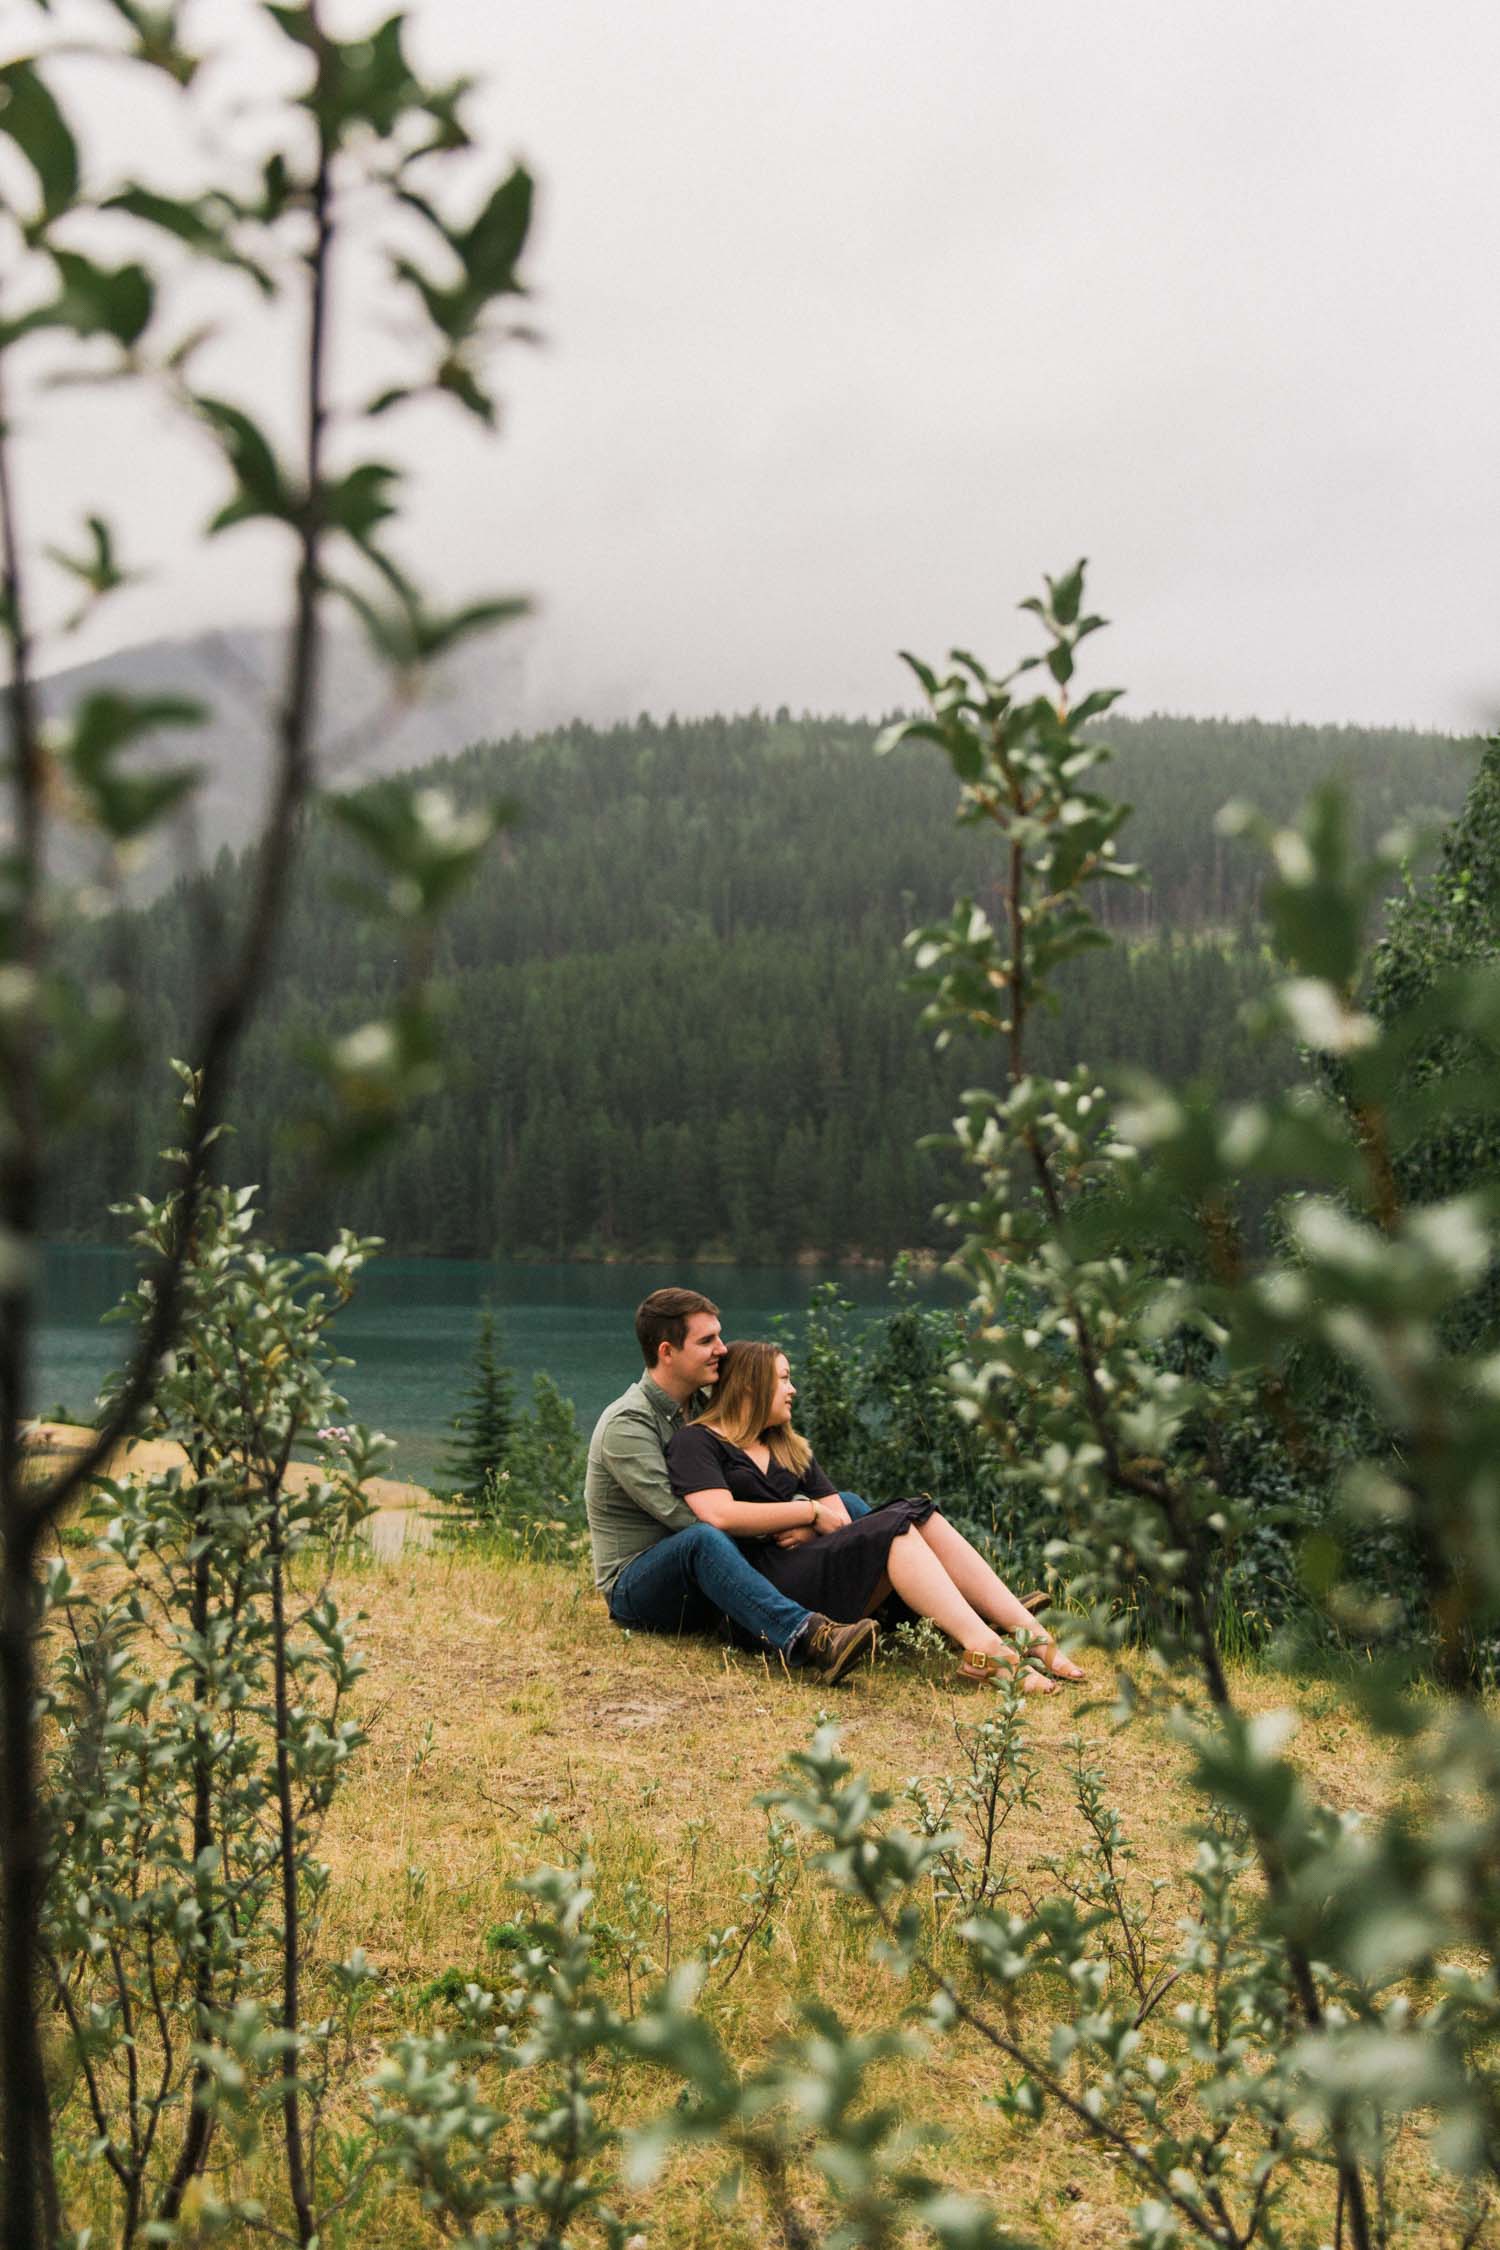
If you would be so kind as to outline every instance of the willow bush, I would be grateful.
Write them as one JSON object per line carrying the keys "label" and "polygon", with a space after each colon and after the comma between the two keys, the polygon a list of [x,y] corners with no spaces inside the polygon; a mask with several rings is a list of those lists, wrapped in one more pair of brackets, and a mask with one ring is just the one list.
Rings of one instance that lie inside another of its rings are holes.
{"label": "willow bush", "polygon": [[[317,2234],[320,2123],[335,2036],[368,1971],[358,1959],[338,1966],[335,2010],[308,2016],[308,1980],[330,1987],[317,1942],[328,1873],[316,1855],[319,1827],[363,1734],[346,1709],[361,1666],[328,1583],[342,1548],[369,1512],[361,1484],[389,1459],[387,1442],[346,1421],[329,1329],[371,1249],[350,1236],[311,1261],[271,1255],[255,1241],[251,1191],[212,1186],[199,1195],[184,1272],[181,1342],[158,1382],[140,1434],[180,1446],[187,1467],[98,1480],[46,1590],[60,1649],[48,1680],[50,1862],[41,1937],[53,2007],[69,2038],[50,2137],[62,2170],[85,2202],[84,2159],[101,2160],[114,2177],[120,2250],[142,2233],[165,2240],[178,2220],[259,2218],[262,2209],[208,2185],[221,2117],[241,2144],[276,2126],[296,2239]],[[180,1192],[136,1207],[137,1245],[149,1258],[181,1224]],[[149,1281],[121,1309],[139,1322],[151,1318]]]}
{"label": "willow bush", "polygon": [[[1434,1112],[1487,1107],[1499,1091],[1500,970],[1484,953],[1459,960],[1379,1017],[1361,1001],[1373,908],[1411,847],[1401,832],[1360,855],[1340,793],[1326,788],[1285,828],[1231,806],[1222,825],[1261,844],[1271,864],[1263,899],[1279,977],[1263,1010],[1264,1030],[1299,1043],[1310,1075],[1276,1099],[1224,1107],[1211,1091],[1134,1079],[1112,1096],[1084,1062],[1063,1080],[1030,1071],[1028,1029],[1066,963],[1103,941],[1090,886],[1134,877],[1116,853],[1125,809],[1093,784],[1110,753],[1096,731],[1111,694],[1072,695],[1078,645],[1101,621],[1084,611],[1082,565],[1031,601],[1046,647],[1000,679],[964,653],[942,674],[914,662],[929,708],[886,739],[933,741],[960,781],[960,818],[994,833],[1005,904],[998,926],[969,901],[911,941],[932,1024],[987,1033],[999,1062],[999,1088],[970,1095],[954,1132],[975,1184],[954,1214],[973,1297],[970,1349],[954,1375],[962,1411],[995,1439],[1056,1526],[1050,1559],[1108,1648],[1144,1587],[1153,1599],[1164,1694],[1202,1704],[1188,1728],[1202,1788],[1243,1826],[1261,1888],[1258,1935],[1284,1986],[1286,2007],[1267,2016],[1243,2098],[1282,2078],[1334,2183],[1335,2223],[1360,2250],[1382,2238],[1379,2183],[1392,2122],[1424,2109],[1437,2157],[1486,2190],[1500,2161],[1493,2056],[1500,1988],[1498,1896],[1487,1872],[1500,1839],[1500,1731],[1481,1697],[1477,1653],[1494,1633],[1500,1601],[1500,1383],[1491,1347],[1454,1340],[1447,1322],[1493,1265],[1500,1185],[1488,1178],[1429,1202],[1403,1196],[1399,1162]],[[1351,1692],[1397,1758],[1411,1796],[1386,1818],[1352,1826],[1309,1798],[1279,1729],[1245,1715],[1220,1656],[1216,1628],[1225,1553],[1255,1522],[1225,1465],[1226,1442],[1251,1408],[1275,1419],[1295,1444],[1313,1372],[1335,1366],[1360,1400],[1374,1442],[1344,1465],[1302,1567],[1329,1612],[1358,1608],[1375,1657]],[[1344,1557],[1371,1525],[1398,1524],[1416,1562],[1429,1677],[1415,1682],[1401,1605],[1373,1610]],[[1229,2242],[1206,2177],[1191,2166],[1159,2222]],[[1469,1069],[1437,1085],[1411,1066],[1444,1033],[1462,1043]],[[1278,1199],[1269,1247],[1256,1248],[1244,1207],[1257,1187]],[[1010,1311],[1017,1280],[1027,1293],[1024,1323]]]}

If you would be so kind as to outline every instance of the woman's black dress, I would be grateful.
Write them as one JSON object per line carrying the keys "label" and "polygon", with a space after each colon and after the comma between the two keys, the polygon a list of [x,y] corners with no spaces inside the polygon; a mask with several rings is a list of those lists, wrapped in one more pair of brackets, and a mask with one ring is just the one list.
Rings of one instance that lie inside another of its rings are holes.
{"label": "woman's black dress", "polygon": [[[888,1554],[893,1541],[914,1524],[924,1523],[936,1506],[927,1498],[892,1501],[839,1529],[792,1548],[779,1547],[773,1538],[736,1538],[747,1559],[781,1591],[805,1607],[845,1624],[872,1612],[888,1569]],[[743,1450],[700,1423],[674,1433],[665,1452],[674,1492],[680,1497],[707,1490],[727,1490],[736,1501],[784,1504],[800,1495],[812,1498],[836,1497],[837,1489],[813,1459],[798,1476],[772,1459],[763,1472]]]}

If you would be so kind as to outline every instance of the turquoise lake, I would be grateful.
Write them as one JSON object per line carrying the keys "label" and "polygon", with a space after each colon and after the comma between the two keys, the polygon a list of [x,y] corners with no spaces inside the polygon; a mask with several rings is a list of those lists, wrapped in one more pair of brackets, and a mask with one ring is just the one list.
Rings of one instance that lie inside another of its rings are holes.
{"label": "turquoise lake", "polygon": [[[864,1317],[877,1317],[891,1302],[888,1277],[883,1271],[707,1265],[537,1265],[392,1258],[373,1263],[335,1328],[341,1352],[354,1362],[341,1379],[354,1416],[396,1440],[395,1474],[424,1484],[434,1477],[453,1413],[460,1401],[481,1309],[487,1299],[495,1309],[505,1358],[516,1374],[518,1403],[525,1404],[534,1372],[545,1369],[574,1402],[583,1427],[640,1372],[631,1323],[635,1305],[651,1289],[673,1281],[702,1290],[721,1306],[727,1336],[765,1335],[778,1314],[797,1322],[817,1285],[830,1278]],[[131,1261],[121,1250],[67,1246],[46,1252],[34,1403],[41,1413],[63,1404],[75,1415],[88,1415],[101,1381],[123,1354],[129,1331],[100,1321],[132,1281]],[[922,1278],[918,1290],[932,1302],[957,1302],[957,1289],[941,1277]]]}

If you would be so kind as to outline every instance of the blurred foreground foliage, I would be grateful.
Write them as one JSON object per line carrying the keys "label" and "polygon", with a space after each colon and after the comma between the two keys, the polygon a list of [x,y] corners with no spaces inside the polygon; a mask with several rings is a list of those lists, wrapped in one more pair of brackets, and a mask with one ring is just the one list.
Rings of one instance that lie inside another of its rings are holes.
{"label": "blurred foreground foliage", "polygon": [[[425,400],[494,424],[493,348],[516,337],[533,187],[524,165],[476,179],[468,81],[423,74],[399,14],[343,36],[318,0],[255,6],[216,52],[197,45],[203,11],[127,0],[25,1],[10,10],[0,81],[0,640],[6,667],[0,851],[0,2199],[7,2250],[65,2239],[40,1995],[63,2013],[103,2159],[121,2189],[121,2238],[178,2226],[211,2139],[205,1994],[278,1894],[283,1951],[276,2008],[245,2031],[278,2061],[293,2235],[305,2245],[316,2235],[298,2069],[302,1938],[316,1885],[304,1833],[343,1752],[298,1697],[322,1661],[344,1680],[337,1624],[315,1606],[288,1619],[285,1468],[299,1414],[277,1397],[317,1326],[288,1267],[225,1255],[224,1286],[246,1322],[231,1365],[213,1349],[215,1309],[199,1302],[197,1253],[223,1221],[213,1158],[238,1057],[274,972],[310,799],[325,775],[319,694],[325,615],[339,607],[361,626],[393,698],[412,694],[434,659],[525,608],[503,594],[438,607],[406,570],[396,544],[407,473],[378,449],[386,415]],[[282,555],[286,624],[280,685],[264,716],[266,817],[234,916],[198,892],[172,1044],[160,1045],[159,993],[115,908],[142,853],[169,833],[192,844],[203,773],[191,754],[201,703],[94,683],[53,711],[40,687],[62,644],[146,566],[109,512],[120,453],[91,462],[98,490],[77,532],[50,541],[36,528],[25,469],[32,434],[76,385],[145,388],[158,491],[174,482],[173,444],[212,460],[220,482],[205,541],[254,525]],[[259,1412],[254,1450],[207,1447],[193,1491],[212,1506],[215,1474],[231,1524],[188,1532],[174,1588],[200,1602],[166,1696],[125,1669],[140,1618],[101,1618],[77,1649],[76,1723],[100,1757],[61,1845],[38,1761],[43,1562],[58,1524],[101,1479],[115,1450],[191,1378],[220,1385],[205,1432]],[[366,912],[381,921],[395,973],[379,1007],[310,1039],[299,1151],[308,1178],[340,1173],[386,1145],[412,1101],[442,1083],[430,978],[436,921],[509,815],[506,806],[394,783],[335,814],[347,832]],[[145,1223],[136,1348],[96,1432],[55,1472],[28,1459],[41,1236],[65,1177],[102,1174],[168,1052],[185,1053],[191,1096],[159,1223]],[[270,1730],[256,1788],[274,1800],[272,1860],[255,1844],[236,1872],[206,1845],[184,1874],[179,1797],[154,1805],[153,1784],[234,1752],[193,1733],[176,1691],[191,1677],[194,1728],[237,1666],[241,1694]],[[332,322],[345,257],[376,259],[401,321],[353,353]],[[254,335],[244,396],[223,396],[200,371],[222,320]],[[137,121],[114,171],[81,126],[102,81]],[[76,1846],[80,1860],[63,1922],[45,1892],[50,1862]],[[178,2156],[166,2157],[158,2127],[171,2104],[184,2110]],[[209,1556],[253,1535],[233,1574]],[[109,938],[91,952],[79,934],[108,922]],[[326,1270],[353,1268],[352,1236]]]}

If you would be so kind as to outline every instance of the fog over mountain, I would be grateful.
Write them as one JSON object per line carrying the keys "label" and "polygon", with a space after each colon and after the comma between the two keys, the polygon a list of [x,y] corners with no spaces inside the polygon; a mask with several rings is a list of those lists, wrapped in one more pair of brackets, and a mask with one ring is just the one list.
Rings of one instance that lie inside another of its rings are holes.
{"label": "fog over mountain", "polygon": [[[1022,644],[1013,604],[1086,552],[1092,600],[1116,625],[1096,661],[1146,709],[1470,729],[1500,702],[1500,552],[1493,507],[1500,448],[1500,172],[1493,155],[1500,16],[1493,0],[1265,0],[1226,10],[1194,0],[952,0],[925,12],[898,0],[657,1],[629,10],[602,0],[422,0],[409,12],[413,52],[432,70],[478,72],[483,167],[523,156],[540,180],[528,310],[544,341],[496,365],[506,424],[495,447],[435,405],[381,424],[381,444],[413,470],[412,510],[399,549],[445,601],[524,588],[541,601],[526,677],[547,711],[881,710],[904,692],[897,647],[936,657],[955,641],[1002,663]],[[271,530],[250,526],[203,547],[198,532],[225,495],[209,448],[181,444],[145,398],[59,393],[19,429],[29,532],[70,546],[88,508],[119,516],[127,556],[154,573],[106,607],[84,652],[281,613],[285,555]],[[210,294],[204,384],[286,426],[293,397],[294,324]],[[249,121],[287,70],[286,49],[239,0],[205,0],[193,12],[217,55],[204,89],[230,89]],[[101,160],[171,179],[161,95],[80,81]],[[340,266],[345,388],[359,397],[396,317],[377,260]],[[340,28],[376,20],[370,0],[337,0]]]}
{"label": "fog over mountain", "polygon": [[[51,716],[99,690],[190,698],[209,708],[211,719],[202,728],[165,730],[130,753],[142,766],[196,765],[205,772],[188,821],[180,821],[131,872],[130,891],[138,900],[212,857],[224,843],[236,849],[251,840],[261,827],[272,757],[283,637],[272,630],[238,626],[177,639],[153,640],[49,675],[41,684],[42,701]],[[413,699],[398,699],[359,641],[330,633],[325,645],[318,770],[324,786],[344,787],[453,756],[476,741],[536,730],[589,711],[584,687],[564,703],[533,688],[529,676],[530,627],[524,622],[456,652]]]}

